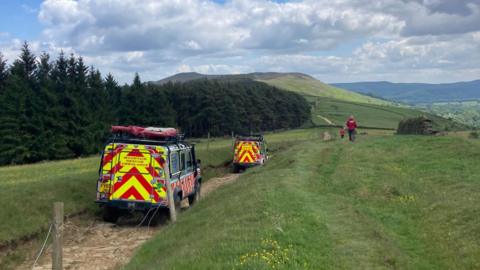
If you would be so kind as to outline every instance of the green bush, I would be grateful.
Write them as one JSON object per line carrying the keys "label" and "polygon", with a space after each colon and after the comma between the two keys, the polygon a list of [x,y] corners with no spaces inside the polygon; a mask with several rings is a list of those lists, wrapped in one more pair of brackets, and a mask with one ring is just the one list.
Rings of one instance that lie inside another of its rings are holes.
{"label": "green bush", "polygon": [[478,132],[476,131],[472,131],[471,133],[470,131],[469,138],[475,139],[478,139],[480,136]]}
{"label": "green bush", "polygon": [[397,130],[397,134],[403,134],[424,135],[429,135],[434,134],[437,132],[432,129],[433,124],[432,120],[424,116],[419,117],[411,118],[410,118],[400,121]]}

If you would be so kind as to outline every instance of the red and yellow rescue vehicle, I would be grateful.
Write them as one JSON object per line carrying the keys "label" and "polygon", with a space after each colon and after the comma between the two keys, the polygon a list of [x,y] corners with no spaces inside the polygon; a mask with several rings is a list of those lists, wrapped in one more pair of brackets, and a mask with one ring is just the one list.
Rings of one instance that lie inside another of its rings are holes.
{"label": "red and yellow rescue vehicle", "polygon": [[263,136],[259,134],[255,135],[237,135],[234,146],[233,169],[234,173],[238,173],[243,169],[254,166],[263,164],[267,158],[267,144]]}
{"label": "red and yellow rescue vehicle", "polygon": [[104,220],[108,222],[115,222],[124,213],[134,211],[143,211],[147,213],[156,213],[160,210],[168,209],[168,199],[166,185],[171,184],[174,199],[177,204],[187,197],[190,205],[194,204],[199,198],[201,183],[200,167],[195,155],[195,147],[183,141],[174,128],[147,128],[132,126],[113,126],[111,130],[112,136],[104,148],[99,171],[96,202],[104,208]]}

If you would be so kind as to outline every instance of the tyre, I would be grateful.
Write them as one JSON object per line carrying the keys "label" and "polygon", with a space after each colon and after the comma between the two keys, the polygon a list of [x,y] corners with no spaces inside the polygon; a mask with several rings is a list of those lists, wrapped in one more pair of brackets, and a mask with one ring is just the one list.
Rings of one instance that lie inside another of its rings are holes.
{"label": "tyre", "polygon": [[201,184],[197,182],[195,189],[195,191],[192,195],[188,196],[188,201],[190,206],[194,205],[200,198]]}
{"label": "tyre", "polygon": [[240,171],[239,165],[235,164],[233,166],[233,173],[239,173]]}
{"label": "tyre", "polygon": [[111,207],[104,207],[103,214],[103,220],[106,222],[112,223],[116,223],[118,219],[120,216],[120,212],[117,208]]}
{"label": "tyre", "polygon": [[147,217],[144,218],[144,222],[141,224],[144,226],[157,226],[159,225],[166,224],[168,217],[168,211],[164,208],[160,208],[158,209],[153,209],[149,212],[146,213]]}

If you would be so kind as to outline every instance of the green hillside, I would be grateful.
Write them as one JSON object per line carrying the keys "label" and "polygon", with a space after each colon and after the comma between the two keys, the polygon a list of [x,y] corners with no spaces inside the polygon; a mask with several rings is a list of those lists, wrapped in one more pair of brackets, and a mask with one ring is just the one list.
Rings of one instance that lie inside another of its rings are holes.
{"label": "green hillside", "polygon": [[352,144],[342,142],[322,143],[317,139],[303,142],[277,154],[263,167],[250,170],[232,184],[222,187],[179,218],[178,223],[163,230],[139,250],[126,269],[476,269],[480,268],[480,231],[478,226],[480,205],[477,165],[480,161],[480,142],[450,137],[395,136],[385,137],[369,137],[359,137],[358,143]]}
{"label": "green hillside", "polygon": [[206,80],[232,81],[253,80],[266,83],[279,88],[302,94],[312,105],[312,122],[316,125],[342,125],[349,115],[355,115],[361,127],[366,127],[395,129],[400,121],[406,118],[425,115],[434,120],[436,130],[446,130],[465,129],[465,126],[432,114],[419,111],[397,103],[375,98],[328,85],[308,75],[300,73],[283,73],[267,72],[265,73],[255,73],[231,75],[207,75],[196,73],[180,73],[153,83],[159,85],[163,85],[169,82],[177,82],[184,83],[201,79]]}
{"label": "green hillside", "polygon": [[306,95],[321,97],[326,97],[346,101],[362,103],[382,105],[394,105],[393,102],[383,100],[371,97],[328,85],[312,77],[301,74],[285,74],[284,76],[280,76],[268,78],[257,78],[256,80],[284,89]]}
{"label": "green hillside", "polygon": [[401,107],[376,105],[374,104],[356,103],[343,101],[327,98],[316,98],[310,97],[309,99],[313,105],[312,114],[312,120],[315,125],[326,125],[330,124],[337,125],[343,125],[350,115],[354,115],[358,122],[360,128],[364,127],[381,128],[396,129],[399,122],[403,119],[425,115],[433,120],[434,126],[438,131],[463,129],[467,128],[463,125],[435,115],[417,110]]}
{"label": "green hillside", "polygon": [[358,121],[361,127],[396,129],[400,121],[406,118],[425,115],[434,120],[434,127],[438,130],[450,130],[465,129],[466,126],[438,116],[433,114],[424,112],[410,108],[400,104],[367,96],[328,85],[307,75],[298,73],[292,73],[278,74],[275,73],[271,74],[262,74],[252,77],[256,80],[287,90],[299,93],[305,96],[312,103],[312,123],[318,125],[342,125],[350,115],[354,115]]}
{"label": "green hillside", "polygon": [[158,85],[162,85],[170,82],[174,83],[176,82],[183,83],[195,80],[203,79],[208,80],[225,80],[230,81],[250,79],[266,83],[273,86],[294,92],[300,93],[304,95],[309,95],[319,97],[328,97],[347,101],[365,103],[383,105],[392,105],[395,103],[371,97],[347,90],[331,86],[320,81],[306,74],[292,72],[288,73],[266,72],[259,72],[244,74],[212,75],[201,74],[193,72],[189,73],[179,73],[174,75],[151,83]]}

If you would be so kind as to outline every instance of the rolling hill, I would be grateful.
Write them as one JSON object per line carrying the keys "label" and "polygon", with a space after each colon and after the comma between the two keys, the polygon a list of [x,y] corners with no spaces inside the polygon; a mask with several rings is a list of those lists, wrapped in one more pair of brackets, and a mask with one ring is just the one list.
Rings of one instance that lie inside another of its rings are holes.
{"label": "rolling hill", "polygon": [[392,102],[356,93],[355,92],[343,89],[326,84],[310,76],[302,74],[287,73],[282,76],[268,77],[257,77],[256,80],[284,89],[303,94],[319,97],[331,98],[344,101],[390,106],[395,104]]}
{"label": "rolling hill", "polygon": [[402,104],[376,98],[328,85],[308,75],[300,73],[281,73],[269,72],[263,73],[257,72],[257,73],[226,75],[207,75],[196,73],[180,73],[155,82],[154,84],[162,85],[169,82],[178,82],[182,83],[200,79],[215,80],[237,80],[250,79],[266,83],[273,86],[286,90],[302,94],[309,101],[312,106],[312,124],[317,125],[330,125],[341,126],[349,115],[354,115],[357,119],[361,127],[395,129],[400,121],[405,118],[414,117],[425,115],[433,119],[437,130],[453,130],[466,128],[465,126],[433,114],[410,108]]}
{"label": "rolling hill", "polygon": [[202,79],[230,80],[243,79],[251,79],[269,84],[273,86],[294,92],[317,97],[324,97],[353,102],[382,105],[394,105],[393,102],[388,101],[360,94],[326,84],[306,74],[298,73],[284,73],[268,72],[262,73],[260,72],[244,74],[222,75],[207,75],[191,72],[193,73],[180,73],[152,83],[157,84],[164,84],[170,82],[181,82],[181,83],[193,80]]}
{"label": "rolling hill", "polygon": [[479,100],[480,98],[480,80],[474,80],[476,81],[438,84],[414,83],[395,83],[383,81],[377,82],[336,83],[331,85],[364,94],[367,94],[399,102],[404,102],[414,104],[423,103],[446,102],[456,101]]}

